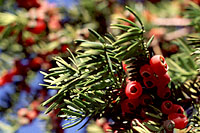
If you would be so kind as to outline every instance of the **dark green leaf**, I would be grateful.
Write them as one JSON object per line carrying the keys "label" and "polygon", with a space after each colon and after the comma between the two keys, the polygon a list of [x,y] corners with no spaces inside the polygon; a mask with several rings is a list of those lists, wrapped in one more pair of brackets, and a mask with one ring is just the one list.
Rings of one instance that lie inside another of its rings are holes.
{"label": "dark green leaf", "polygon": [[130,41],[135,39],[135,37],[131,37],[133,36],[129,37],[131,36],[124,38],[123,38],[119,40],[117,40],[117,41],[113,43],[113,45],[117,45]]}
{"label": "dark green leaf", "polygon": [[[130,32],[127,32],[119,36],[118,39],[124,39],[122,38],[133,37],[131,38],[135,37],[136,38],[135,36],[141,35],[142,34],[142,30],[138,31]],[[138,38],[140,37],[136,37]]]}
{"label": "dark green leaf", "polygon": [[147,43],[147,49],[149,47],[152,42],[154,38],[154,36],[152,36]]}
{"label": "dark green leaf", "polygon": [[60,110],[62,111],[68,115],[70,116],[74,116],[82,118],[83,116],[83,114],[73,111],[63,108]]}
{"label": "dark green leaf", "polygon": [[129,26],[128,26],[120,24],[111,24],[112,27],[110,28],[117,28],[121,30],[127,31],[129,29],[133,27]]}
{"label": "dark green leaf", "polygon": [[102,49],[103,50],[104,49],[104,45],[102,43],[94,42],[84,42],[80,44],[81,47],[95,49]]}
{"label": "dark green leaf", "polygon": [[88,29],[88,31],[94,35],[97,39],[100,39],[98,40],[102,43],[105,43],[105,41],[97,32],[92,29]]}
{"label": "dark green leaf", "polygon": [[130,7],[126,6],[126,10],[127,8],[136,18],[139,22],[142,27],[143,27],[143,24],[139,17],[137,15]]}
{"label": "dark green leaf", "polygon": [[117,18],[120,20],[127,22],[133,26],[139,28],[135,23],[127,19],[121,18]]}
{"label": "dark green leaf", "polygon": [[85,99],[87,101],[92,103],[93,104],[98,106],[98,105],[95,100],[92,100],[94,99],[84,94],[81,93],[79,94],[81,98]]}
{"label": "dark green leaf", "polygon": [[74,103],[66,99],[64,99],[64,101],[66,104],[71,106],[80,111],[81,111],[81,108]]}

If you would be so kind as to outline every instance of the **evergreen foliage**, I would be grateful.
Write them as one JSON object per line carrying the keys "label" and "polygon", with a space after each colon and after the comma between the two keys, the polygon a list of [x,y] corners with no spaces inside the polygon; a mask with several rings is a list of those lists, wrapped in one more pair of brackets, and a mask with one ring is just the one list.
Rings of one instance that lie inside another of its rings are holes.
{"label": "evergreen foliage", "polygon": [[[78,124],[88,117],[88,121],[81,127],[83,127],[92,119],[104,117],[111,119],[115,122],[112,126],[113,130],[122,130],[128,132],[134,132],[131,130],[135,130],[139,132],[150,132],[148,129],[155,132],[160,132],[164,130],[163,123],[167,118],[160,110],[160,105],[163,100],[159,98],[155,95],[155,90],[145,90],[146,93],[154,97],[156,103],[147,107],[143,107],[147,110],[145,114],[154,120],[142,123],[133,118],[141,118],[140,114],[141,107],[132,114],[126,114],[124,117],[121,112],[121,103],[126,97],[124,90],[127,78],[132,81],[139,81],[145,89],[139,71],[141,66],[148,63],[153,54],[148,48],[154,38],[152,37],[147,43],[144,37],[144,26],[140,19],[133,10],[128,7],[125,7],[137,18],[137,24],[127,19],[119,18],[120,21],[129,23],[129,25],[117,24],[113,24],[111,28],[116,28],[121,30],[121,35],[115,36],[110,33],[103,36],[99,35],[96,31],[89,29],[90,34],[99,41],[94,42],[83,40],[75,40],[79,47],[76,52],[76,56],[69,50],[70,56],[66,62],[60,57],[55,57],[54,60],[56,61],[57,67],[49,69],[49,73],[41,72],[44,75],[46,84],[40,84],[50,89],[54,89],[58,90],[57,94],[52,97],[43,103],[42,105],[48,107],[45,113],[48,113],[55,109],[60,109],[58,116],[70,121],[70,122],[62,126],[65,128],[69,128]],[[189,125],[199,125],[199,105],[200,85],[198,77],[199,73],[196,69],[199,69],[199,39],[190,36],[190,44],[196,48],[195,52],[191,46],[187,45],[188,42],[183,39],[179,39],[173,43],[177,43],[182,50],[181,53],[175,54],[171,59],[167,59],[170,68],[169,70],[172,80],[170,87],[172,94],[170,98],[173,102],[184,106],[185,110],[191,110],[192,113],[187,114],[190,121]],[[123,63],[127,65],[127,72],[124,71],[123,67]],[[193,104],[193,108],[191,108],[191,103]]]}

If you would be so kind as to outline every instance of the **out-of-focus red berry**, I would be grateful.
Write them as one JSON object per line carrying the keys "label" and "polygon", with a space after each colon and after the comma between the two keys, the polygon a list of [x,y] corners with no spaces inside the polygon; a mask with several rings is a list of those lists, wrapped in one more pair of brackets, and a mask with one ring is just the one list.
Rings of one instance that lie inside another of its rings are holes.
{"label": "out-of-focus red berry", "polygon": [[30,67],[31,69],[36,71],[40,69],[43,62],[44,62],[42,58],[41,57],[37,57],[33,59],[30,63]]}
{"label": "out-of-focus red berry", "polygon": [[143,90],[142,87],[139,82],[135,81],[132,81],[128,83],[125,89],[126,96],[130,99],[136,99],[141,95]]}
{"label": "out-of-focus red berry", "polygon": [[27,29],[27,30],[35,34],[39,34],[43,32],[44,30],[45,32],[46,27],[46,23],[43,21],[45,20],[39,19],[37,20],[35,25],[30,27],[29,25]]}
{"label": "out-of-focus red berry", "polygon": [[6,72],[4,75],[3,74],[1,78],[0,76],[0,86],[2,86],[7,83],[12,82],[13,77],[15,74],[16,73],[12,72],[12,69],[10,72]]}
{"label": "out-of-focus red berry", "polygon": [[169,52],[174,53],[176,53],[179,49],[179,47],[177,45],[173,44],[169,46]]}
{"label": "out-of-focus red berry", "polygon": [[135,17],[131,12],[127,18],[129,20],[133,22],[135,22],[136,18]]}
{"label": "out-of-focus red berry", "polygon": [[3,31],[5,27],[4,26],[0,26],[0,32],[2,32]]}
{"label": "out-of-focus red berry", "polygon": [[56,49],[55,49],[50,53],[54,54],[58,54],[60,52]]}
{"label": "out-of-focus red berry", "polygon": [[28,109],[26,108],[22,108],[20,109],[19,109],[17,113],[18,117],[23,117],[27,115],[28,113]]}
{"label": "out-of-focus red berry", "polygon": [[151,22],[157,17],[148,10],[144,10],[142,14],[147,21],[147,22]]}
{"label": "out-of-focus red berry", "polygon": [[68,45],[64,44],[66,45],[62,45],[61,48],[61,52],[66,52],[68,47]]}
{"label": "out-of-focus red berry", "polygon": [[166,32],[166,29],[164,28],[152,28],[149,32],[149,37],[154,36],[155,38],[159,38],[163,37]]}
{"label": "out-of-focus red berry", "polygon": [[200,0],[190,0],[199,5],[200,5]]}
{"label": "out-of-focus red berry", "polygon": [[35,119],[38,115],[38,112],[34,110],[30,110],[32,111],[28,111],[27,116],[27,118],[31,121]]}
{"label": "out-of-focus red berry", "polygon": [[36,43],[35,42],[35,41],[33,37],[28,37],[30,38],[25,39],[25,41],[24,45],[26,46],[30,46]]}
{"label": "out-of-focus red berry", "polygon": [[[124,16],[128,16],[126,18],[131,21],[134,22],[136,21],[134,20],[136,20],[134,15],[128,12],[127,11],[127,15]],[[123,24],[128,26],[131,25],[130,23],[126,22],[123,23]]]}
{"label": "out-of-focus red berry", "polygon": [[60,20],[58,16],[52,16],[49,21],[48,23],[48,27],[49,29],[54,31],[57,30],[61,29],[61,25],[59,21],[60,21]]}
{"label": "out-of-focus red berry", "polygon": [[6,83],[3,77],[0,77],[0,86],[2,86]]}
{"label": "out-of-focus red berry", "polygon": [[40,7],[40,3],[39,0],[16,0],[19,7],[23,7],[27,9],[29,9],[33,7],[37,7],[35,8]]}

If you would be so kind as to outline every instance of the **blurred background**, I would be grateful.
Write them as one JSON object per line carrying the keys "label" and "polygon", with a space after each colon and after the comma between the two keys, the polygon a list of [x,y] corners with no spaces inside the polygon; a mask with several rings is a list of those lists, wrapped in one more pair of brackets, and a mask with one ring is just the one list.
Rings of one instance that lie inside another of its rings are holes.
{"label": "blurred background", "polygon": [[[45,72],[57,64],[51,58],[58,55],[67,60],[68,54],[67,47],[73,52],[77,47],[73,40],[80,39],[93,40],[87,29],[90,28],[95,30],[102,35],[108,32],[115,34],[119,34],[119,30],[110,28],[110,24],[114,24],[118,23],[117,18],[122,17],[134,22],[136,21],[134,16],[125,10],[125,6],[127,5],[137,12],[144,23],[146,32],[145,35],[148,40],[153,34],[155,38],[150,47],[156,54],[160,54],[172,59],[177,57],[173,57],[183,49],[183,40],[178,41],[175,39],[183,37],[193,32],[199,32],[200,28],[199,19],[187,13],[187,8],[192,8],[193,14],[199,14],[199,10],[200,0],[25,0],[0,0],[0,133],[47,133],[60,133],[65,132],[74,133],[80,126],[79,125],[70,129],[63,130],[62,125],[67,122],[57,117],[56,116],[56,110],[46,115],[44,114],[45,108],[40,106],[41,103],[55,94],[57,90],[48,90],[39,84],[43,84],[43,76],[40,71]],[[180,75],[174,77],[174,81],[184,82],[186,78]],[[99,129],[99,133],[104,131],[98,124],[93,123],[92,128]],[[88,132],[85,130],[91,130],[91,125],[89,129],[86,127],[77,132],[83,133]],[[196,73],[190,73],[190,77],[195,76]],[[190,25],[195,25],[194,29]],[[129,24],[123,23],[128,26]]]}

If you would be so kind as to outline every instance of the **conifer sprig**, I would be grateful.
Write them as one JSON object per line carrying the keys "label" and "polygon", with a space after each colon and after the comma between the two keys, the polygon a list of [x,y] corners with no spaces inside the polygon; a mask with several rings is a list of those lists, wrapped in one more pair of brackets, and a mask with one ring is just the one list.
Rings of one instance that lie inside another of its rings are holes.
{"label": "conifer sprig", "polygon": [[[77,125],[87,117],[88,119],[87,123],[90,119],[95,118],[101,117],[109,113],[113,112],[116,107],[115,106],[121,99],[121,95],[119,97],[120,89],[124,87],[124,83],[127,76],[125,72],[122,67],[122,61],[128,64],[128,68],[129,78],[132,78],[133,80],[137,80],[135,77],[139,74],[137,68],[138,70],[138,63],[148,59],[149,57],[146,44],[144,43],[144,39],[143,35],[144,31],[143,25],[138,16],[137,18],[141,26],[141,28],[131,21],[124,19],[119,20],[127,22],[131,25],[127,26],[121,24],[113,25],[115,27],[120,28],[125,28],[127,31],[116,37],[115,38],[112,34],[108,34],[103,37],[95,31],[91,29],[88,31],[99,41],[95,42],[92,42],[84,40],[78,40],[75,42],[80,43],[76,58],[71,52],[71,57],[69,57],[71,62],[67,62],[60,57],[55,57],[54,60],[56,61],[57,67],[50,69],[48,74],[43,72],[45,79],[46,84],[41,84],[49,89],[54,89],[58,90],[58,93],[46,101],[41,105],[45,106],[47,105],[49,106],[45,113],[47,113],[53,110],[53,109],[60,108],[60,112],[58,116],[70,121],[70,123],[64,125],[64,128],[68,128]],[[135,15],[136,15],[131,9],[127,7],[128,10]],[[148,43],[149,43],[153,40],[151,39]]]}

